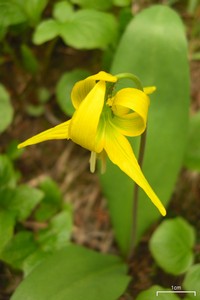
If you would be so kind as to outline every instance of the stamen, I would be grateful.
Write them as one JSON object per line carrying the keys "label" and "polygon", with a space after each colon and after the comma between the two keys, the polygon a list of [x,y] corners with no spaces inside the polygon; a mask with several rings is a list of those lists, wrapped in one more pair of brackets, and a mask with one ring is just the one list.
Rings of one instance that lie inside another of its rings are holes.
{"label": "stamen", "polygon": [[91,150],[91,154],[89,162],[90,164],[90,172],[93,173],[95,172],[96,164],[96,160],[97,156],[96,152],[92,151]]}

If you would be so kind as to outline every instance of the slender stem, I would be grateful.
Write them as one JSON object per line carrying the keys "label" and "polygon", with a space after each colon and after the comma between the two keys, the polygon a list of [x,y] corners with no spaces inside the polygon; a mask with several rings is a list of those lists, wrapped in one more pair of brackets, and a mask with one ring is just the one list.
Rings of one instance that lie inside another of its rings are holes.
{"label": "slender stem", "polygon": [[136,86],[139,90],[143,91],[143,88],[141,83],[138,77],[131,73],[121,73],[116,75],[115,76],[119,79],[129,79],[133,81],[136,85]]}
{"label": "slender stem", "polygon": [[[137,223],[138,211],[138,203],[139,187],[136,183],[135,186],[133,198],[133,220],[131,236],[131,244],[128,259],[129,262],[132,258],[134,254],[136,245]],[[138,162],[141,168],[143,163],[145,148],[146,142],[147,128],[142,135],[141,138],[140,142],[140,146],[139,153]]]}

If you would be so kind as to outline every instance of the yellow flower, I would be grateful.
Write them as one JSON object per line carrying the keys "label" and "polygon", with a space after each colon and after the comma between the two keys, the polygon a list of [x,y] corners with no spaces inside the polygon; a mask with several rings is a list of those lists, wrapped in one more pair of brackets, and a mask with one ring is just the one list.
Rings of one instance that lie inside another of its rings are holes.
{"label": "yellow flower", "polygon": [[73,87],[71,95],[72,101],[75,111],[71,119],[59,125],[45,131],[25,141],[17,147],[20,148],[33,144],[48,140],[57,139],[70,139],[85,148],[91,151],[90,166],[92,172],[95,168],[96,156],[102,159],[107,155],[111,161],[115,164],[144,190],[153,203],[159,210],[162,215],[166,215],[166,211],[159,199],[154,192],[144,176],[133,152],[130,144],[125,136],[131,137],[141,135],[146,128],[146,124],[149,104],[149,99],[148,95],[154,91],[155,87],[144,89],[144,92],[135,88],[124,88],[120,90],[113,96],[113,88],[118,79],[118,77],[102,71],[97,74],[90,76],[85,79],[78,82]]}

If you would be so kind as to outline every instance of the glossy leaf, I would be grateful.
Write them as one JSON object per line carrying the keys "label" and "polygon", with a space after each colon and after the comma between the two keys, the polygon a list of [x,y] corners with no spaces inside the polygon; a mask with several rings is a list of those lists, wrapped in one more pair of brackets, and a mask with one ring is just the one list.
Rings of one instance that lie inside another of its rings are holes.
{"label": "glossy leaf", "polygon": [[195,233],[194,228],[183,219],[181,218],[174,219],[170,219],[162,222],[160,226],[156,230],[152,236],[150,242],[150,249],[152,254],[158,265],[162,268],[167,272],[172,274],[177,275],[181,274],[187,271],[193,262],[194,258],[193,249],[195,241]]}
{"label": "glossy leaf", "polygon": [[150,288],[146,290],[141,292],[137,297],[136,300],[154,300],[158,297],[159,300],[179,300],[179,297],[176,295],[172,293],[159,293],[157,294],[158,291],[170,291],[169,289],[161,287],[157,285],[155,285]]}
{"label": "glossy leaf", "polygon": [[85,299],[90,300],[116,300],[124,291],[128,283],[129,279],[126,273],[126,267],[117,256],[104,255],[78,246],[70,246],[65,249],[59,251],[36,267],[30,275],[21,283],[12,297],[11,300],[19,300],[23,299],[36,300],[42,300],[46,299],[51,300],[55,299],[56,294],[56,300],[74,299],[79,300]]}
{"label": "glossy leaf", "polygon": [[190,117],[189,131],[189,135],[186,152],[184,161],[184,165],[188,168],[194,170],[200,171],[200,125],[200,112],[199,112]]}
{"label": "glossy leaf", "polygon": [[[189,89],[189,72],[187,56],[187,45],[183,25],[178,15],[172,10],[165,6],[158,5],[146,9],[137,15],[129,24],[119,44],[111,70],[112,75],[122,72],[130,72],[136,74],[141,80],[144,86],[156,85],[157,91],[151,97],[151,102],[149,114],[146,146],[143,167],[143,171],[147,179],[165,206],[169,201],[175,185],[177,177],[183,162],[183,157],[186,143],[188,123]],[[103,189],[108,200],[108,204],[117,240],[122,252],[125,254],[129,252],[131,236],[133,195],[133,182],[115,166],[108,162],[107,171],[101,178]],[[152,204],[146,195],[140,189],[139,196],[139,202],[137,239],[141,238],[142,235],[152,223],[160,217],[159,213]],[[138,149],[139,139],[134,138],[130,139],[134,152],[137,153]],[[133,86],[133,83],[129,81],[124,81],[118,85],[122,87],[129,85]]]}
{"label": "glossy leaf", "polygon": [[89,72],[88,71],[79,69],[76,69],[70,72],[67,72],[63,74],[58,82],[56,89],[56,94],[59,106],[63,111],[65,113],[70,116],[73,114],[75,110],[72,104],[70,94],[71,96],[71,91],[73,87],[76,82],[85,78],[89,76]]}
{"label": "glossy leaf", "polygon": [[4,87],[4,86],[0,84],[0,133],[4,131],[11,123],[13,118],[13,109],[10,101],[10,97],[8,93]]}

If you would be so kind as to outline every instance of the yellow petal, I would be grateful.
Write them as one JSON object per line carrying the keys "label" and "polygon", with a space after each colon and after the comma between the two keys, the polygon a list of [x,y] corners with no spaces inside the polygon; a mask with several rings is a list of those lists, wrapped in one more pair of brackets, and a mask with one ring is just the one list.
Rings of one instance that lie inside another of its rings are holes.
{"label": "yellow petal", "polygon": [[154,86],[150,86],[152,87],[146,87],[143,89],[145,94],[147,94],[148,95],[153,93],[156,89],[156,87]]}
{"label": "yellow petal", "polygon": [[69,138],[68,131],[69,125],[71,120],[69,120],[56,126],[40,133],[28,139],[22,143],[18,145],[18,149],[25,147],[29,145],[36,144],[47,140],[62,139],[67,139]]}
{"label": "yellow petal", "polygon": [[118,79],[114,76],[110,74],[103,71],[100,71],[100,72],[94,75],[92,75],[83,80],[80,81],[75,84],[73,88],[71,93],[71,97],[73,105],[75,108],[76,109],[78,108],[80,104],[88,94],[95,85],[96,83],[96,81],[100,81],[100,80],[108,82],[116,82],[117,80]]}
{"label": "yellow petal", "polygon": [[114,125],[118,128],[121,133],[128,136],[135,136],[139,135],[143,133],[146,127],[147,116],[148,112],[149,104],[149,97],[143,92],[137,89],[133,88],[124,88],[117,93],[113,99],[112,109],[114,114],[114,116],[112,121]]}
{"label": "yellow petal", "polygon": [[145,128],[144,123],[139,115],[135,113],[131,113],[133,114],[129,114],[128,117],[122,117],[114,116],[111,121],[112,121],[113,124],[120,133],[126,136],[130,136],[132,137],[140,135],[144,132]]}
{"label": "yellow petal", "polygon": [[[71,120],[69,131],[69,135],[72,140],[76,143],[89,150],[97,152],[95,146],[95,140],[97,135],[97,131],[101,114],[103,109],[105,93],[106,89],[106,85],[104,81],[99,81],[89,93],[86,97],[81,103],[77,110],[75,112]],[[99,153],[100,151],[103,149],[99,149]]]}
{"label": "yellow petal", "polygon": [[135,156],[129,143],[127,139],[114,128],[111,123],[107,123],[106,131],[105,136],[105,143],[104,147],[106,152],[111,161],[115,164],[125,173],[141,187],[161,213],[164,217],[166,215],[166,211],[164,207],[159,199],[147,181],[143,174]]}
{"label": "yellow petal", "polygon": [[86,78],[88,79],[98,81],[100,80],[108,82],[115,82],[117,81],[117,77],[115,76],[113,76],[113,75],[103,71],[100,71],[100,72],[94,75],[92,75]]}

